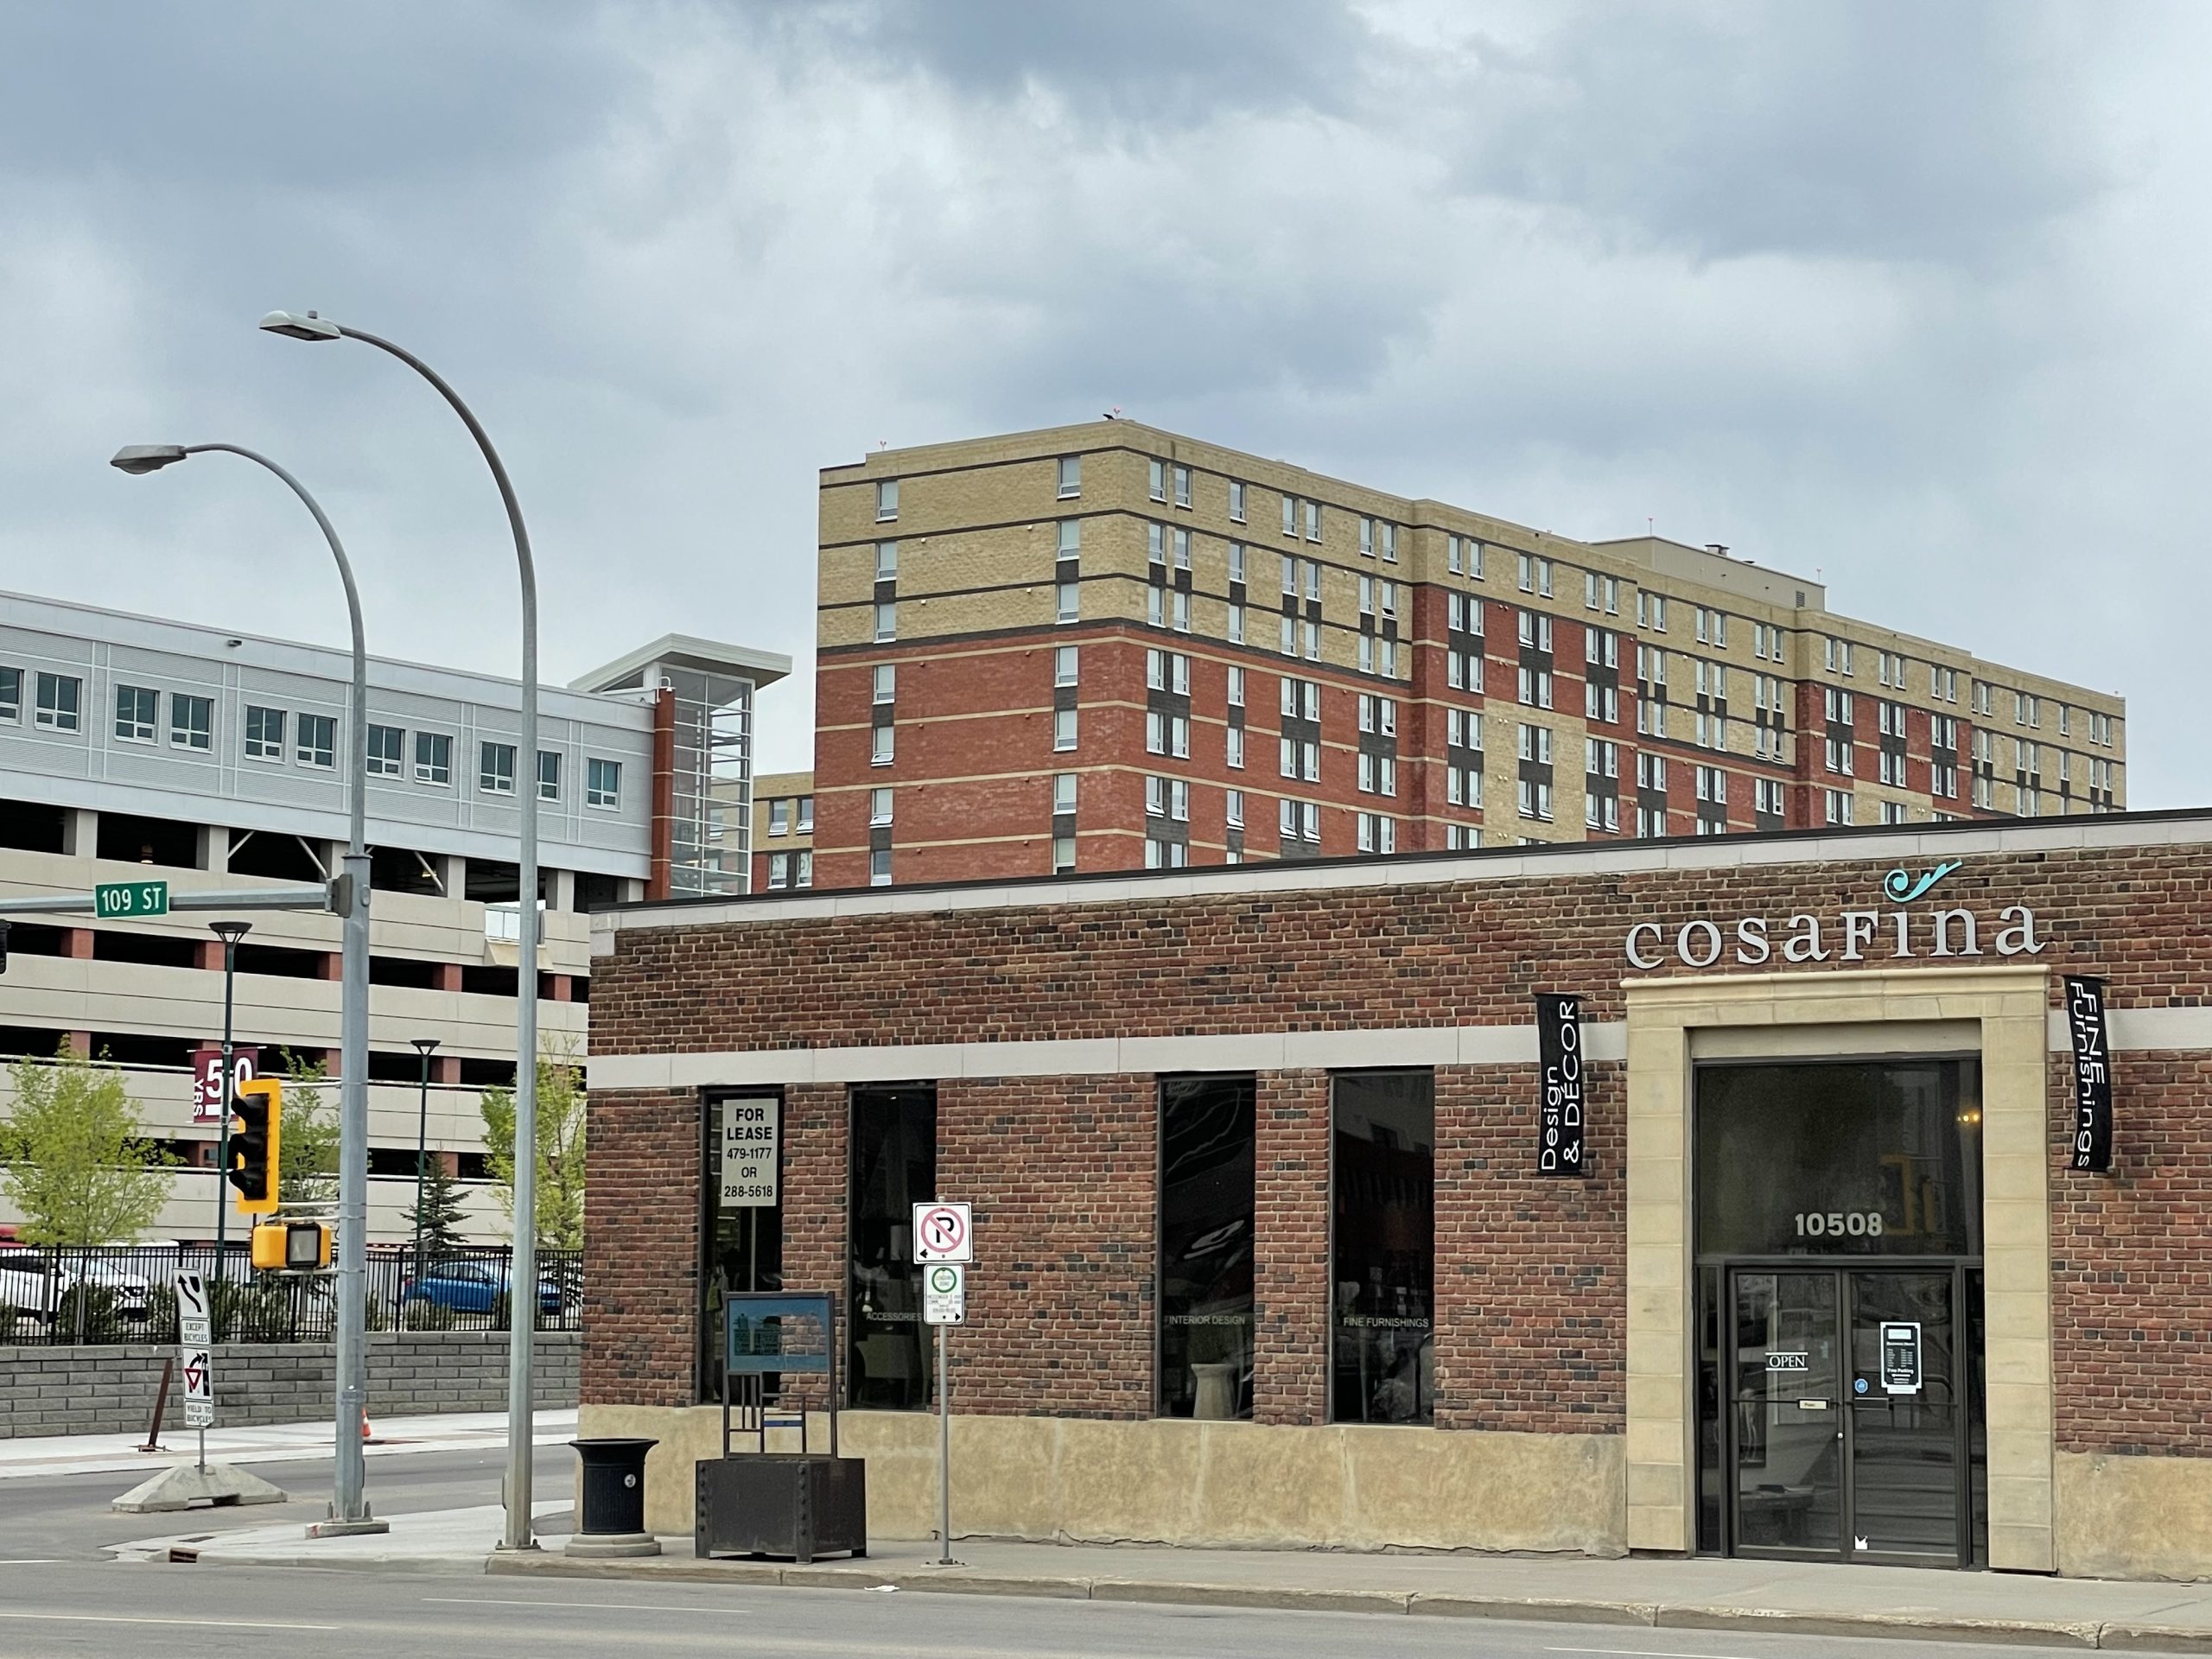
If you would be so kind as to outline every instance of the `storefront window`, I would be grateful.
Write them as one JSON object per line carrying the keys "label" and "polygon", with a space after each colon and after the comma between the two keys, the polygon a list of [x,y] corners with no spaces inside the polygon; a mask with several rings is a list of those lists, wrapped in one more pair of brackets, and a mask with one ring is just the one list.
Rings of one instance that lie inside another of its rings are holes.
{"label": "storefront window", "polygon": [[[782,1289],[782,1219],[779,1156],[782,1103],[773,1095],[709,1098],[706,1104],[703,1144],[704,1258],[701,1277],[700,1399],[711,1402],[721,1398],[726,1294]],[[741,1163],[734,1153],[750,1153],[750,1161]]]}
{"label": "storefront window", "polygon": [[1229,1420],[1251,1416],[1254,1315],[1255,1080],[1249,1077],[1163,1077],[1160,1082],[1159,1414]]}
{"label": "storefront window", "polygon": [[1980,1253],[1980,1094],[1978,1061],[1966,1058],[1705,1065],[1698,1071],[1695,1114],[1698,1249],[1711,1255],[1973,1255]]}
{"label": "storefront window", "polygon": [[1424,1071],[1340,1074],[1333,1079],[1332,1421],[1413,1423],[1431,1421],[1433,1407],[1433,1306],[1434,1116],[1433,1074]]}
{"label": "storefront window", "polygon": [[848,1404],[857,1408],[920,1409],[930,1402],[931,1352],[920,1317],[921,1281],[912,1259],[912,1205],[936,1198],[936,1092],[932,1084],[855,1088],[851,1096],[849,1229],[849,1243]]}

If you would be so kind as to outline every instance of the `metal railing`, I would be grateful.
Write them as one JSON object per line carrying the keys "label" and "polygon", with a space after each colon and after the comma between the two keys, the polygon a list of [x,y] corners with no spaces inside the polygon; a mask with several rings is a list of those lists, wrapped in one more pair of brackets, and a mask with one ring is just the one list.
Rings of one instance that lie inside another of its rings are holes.
{"label": "metal railing", "polygon": [[[209,1288],[217,1343],[322,1342],[334,1340],[336,1302],[334,1276],[256,1273],[242,1241],[224,1250],[220,1263],[213,1244],[158,1244],[88,1248],[0,1246],[0,1344],[52,1345],[175,1342],[179,1336],[173,1281],[178,1271],[200,1272]],[[371,1246],[366,1259],[366,1325],[370,1331],[508,1331],[512,1252],[506,1247],[467,1246],[429,1254],[418,1283],[412,1249]],[[581,1329],[582,1252],[539,1250],[537,1329],[567,1331]]]}

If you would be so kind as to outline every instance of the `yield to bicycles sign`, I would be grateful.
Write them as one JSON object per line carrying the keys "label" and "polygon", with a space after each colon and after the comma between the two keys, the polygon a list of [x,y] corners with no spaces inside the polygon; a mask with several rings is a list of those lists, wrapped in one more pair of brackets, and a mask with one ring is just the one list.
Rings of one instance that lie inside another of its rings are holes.
{"label": "yield to bicycles sign", "polygon": [[971,1211],[969,1204],[939,1201],[913,1205],[913,1227],[915,1261],[918,1263],[942,1262],[968,1263],[973,1261]]}

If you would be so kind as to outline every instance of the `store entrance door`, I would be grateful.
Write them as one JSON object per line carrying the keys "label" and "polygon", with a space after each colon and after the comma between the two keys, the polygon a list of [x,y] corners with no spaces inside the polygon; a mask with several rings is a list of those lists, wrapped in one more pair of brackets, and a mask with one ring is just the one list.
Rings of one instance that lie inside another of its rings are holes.
{"label": "store entrance door", "polygon": [[1730,1267],[1726,1306],[1734,1329],[1730,1408],[1726,1415],[1732,1554],[1961,1567],[1974,1559],[1971,1411],[1980,1340],[1977,1269],[1946,1264],[1872,1268]]}

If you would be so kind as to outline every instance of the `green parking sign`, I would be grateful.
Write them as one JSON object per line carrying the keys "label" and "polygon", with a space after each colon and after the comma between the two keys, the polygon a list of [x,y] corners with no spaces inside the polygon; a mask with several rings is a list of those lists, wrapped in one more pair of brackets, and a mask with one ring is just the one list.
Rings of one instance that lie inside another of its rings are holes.
{"label": "green parking sign", "polygon": [[107,919],[166,915],[169,909],[168,884],[165,881],[140,881],[96,885],[94,891],[94,914],[97,918]]}

